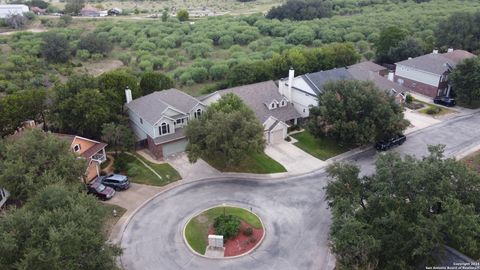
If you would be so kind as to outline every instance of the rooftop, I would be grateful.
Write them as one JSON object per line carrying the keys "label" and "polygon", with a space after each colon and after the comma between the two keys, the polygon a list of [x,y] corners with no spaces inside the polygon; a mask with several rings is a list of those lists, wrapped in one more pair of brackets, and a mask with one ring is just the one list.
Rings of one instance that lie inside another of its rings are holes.
{"label": "rooftop", "polygon": [[348,80],[353,78],[346,68],[339,68],[323,71],[312,73],[308,73],[301,76],[305,81],[314,91],[318,96],[322,92],[324,85],[332,81]]}
{"label": "rooftop", "polygon": [[439,75],[442,75],[450,69],[450,67],[453,68],[461,61],[465,59],[474,57],[476,56],[466,51],[460,50],[454,50],[454,51],[442,54],[436,53],[432,53],[417,57],[409,59],[396,63],[396,65],[401,65],[428,72]]}

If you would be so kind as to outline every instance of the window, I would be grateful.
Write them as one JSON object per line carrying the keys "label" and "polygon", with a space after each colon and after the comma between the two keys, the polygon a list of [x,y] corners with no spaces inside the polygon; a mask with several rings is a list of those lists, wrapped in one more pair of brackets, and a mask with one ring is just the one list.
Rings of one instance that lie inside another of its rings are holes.
{"label": "window", "polygon": [[272,109],[275,108],[275,103],[271,103],[271,107]]}
{"label": "window", "polygon": [[144,119],[140,118],[140,123],[143,124],[143,120]]}
{"label": "window", "polygon": [[197,118],[201,116],[202,112],[202,111],[200,108],[196,110],[194,114],[194,117]]}
{"label": "window", "polygon": [[78,144],[74,146],[74,152],[78,152],[82,149],[81,148],[80,144]]}
{"label": "window", "polygon": [[162,123],[159,128],[159,135],[163,135],[171,133],[170,132],[170,126],[166,123]]}
{"label": "window", "polygon": [[283,101],[282,99],[281,104],[282,107],[286,105],[286,103],[284,99]]}
{"label": "window", "polygon": [[180,118],[182,119],[177,119],[175,123],[177,125],[183,125],[185,122],[185,118]]}

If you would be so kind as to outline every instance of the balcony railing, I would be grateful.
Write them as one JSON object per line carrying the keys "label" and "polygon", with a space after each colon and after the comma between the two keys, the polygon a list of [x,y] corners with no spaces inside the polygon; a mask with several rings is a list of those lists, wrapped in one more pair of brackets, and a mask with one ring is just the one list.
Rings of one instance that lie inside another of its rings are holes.
{"label": "balcony railing", "polygon": [[96,161],[100,163],[103,163],[107,159],[105,155],[101,152],[98,153],[92,156],[92,160]]}

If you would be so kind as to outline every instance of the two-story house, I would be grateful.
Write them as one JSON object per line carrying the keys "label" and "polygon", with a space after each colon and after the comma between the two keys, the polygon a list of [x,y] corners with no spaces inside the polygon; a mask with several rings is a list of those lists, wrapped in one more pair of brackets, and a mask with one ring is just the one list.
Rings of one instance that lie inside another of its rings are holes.
{"label": "two-story house", "polygon": [[302,117],[295,109],[289,99],[278,92],[278,87],[273,80],[257,83],[217,91],[201,98],[204,103],[209,105],[228,93],[232,93],[240,97],[244,103],[252,109],[258,120],[264,126],[264,131],[265,141],[270,144],[281,142],[287,137],[289,126],[297,124],[298,119]]}
{"label": "two-story house", "polygon": [[183,92],[176,89],[172,89],[155,92],[145,96],[132,100],[130,90],[126,89],[127,102],[126,106],[131,124],[133,130],[138,144],[147,146],[152,155],[159,160],[170,155],[184,151],[187,144],[184,129],[189,120],[199,117],[204,111],[206,106],[201,102],[195,98]]}
{"label": "two-story house", "polygon": [[101,164],[107,160],[105,148],[107,144],[75,135],[71,135],[55,133],[58,138],[65,140],[70,144],[70,150],[80,157],[86,160],[88,165],[85,174],[84,181],[88,183],[100,176]]}
{"label": "two-story house", "polygon": [[475,57],[475,55],[463,50],[457,50],[449,49],[447,53],[440,53],[436,50],[429,54],[409,59],[396,63],[395,78],[395,82],[403,85],[413,91],[418,93],[432,97],[441,96],[451,96],[451,87],[448,81],[448,76],[458,63],[465,59]]}

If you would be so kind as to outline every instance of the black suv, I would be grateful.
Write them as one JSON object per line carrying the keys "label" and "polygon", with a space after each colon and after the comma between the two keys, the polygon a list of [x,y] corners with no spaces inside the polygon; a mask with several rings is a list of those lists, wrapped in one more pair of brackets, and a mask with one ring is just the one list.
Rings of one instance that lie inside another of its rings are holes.
{"label": "black suv", "polygon": [[452,107],[456,105],[456,102],[454,98],[452,98],[444,96],[438,96],[433,99],[433,103],[443,105],[448,107]]}
{"label": "black suv", "polygon": [[402,134],[400,134],[391,138],[378,141],[375,145],[375,148],[380,151],[385,151],[395,146],[403,144],[406,140],[406,136]]}
{"label": "black suv", "polygon": [[112,174],[105,176],[101,177],[101,183],[106,186],[110,187],[116,190],[125,190],[129,188],[130,184],[127,176],[118,174]]}

